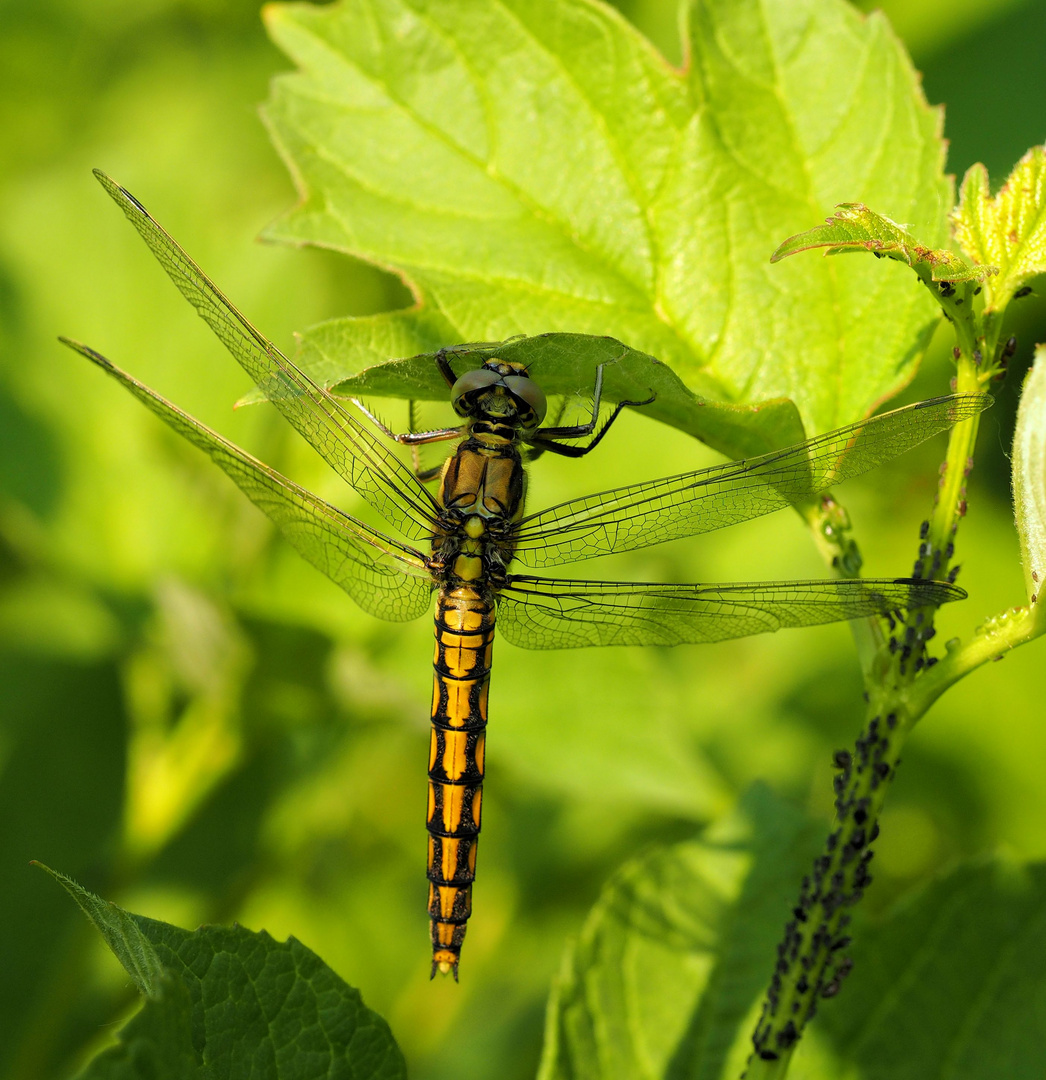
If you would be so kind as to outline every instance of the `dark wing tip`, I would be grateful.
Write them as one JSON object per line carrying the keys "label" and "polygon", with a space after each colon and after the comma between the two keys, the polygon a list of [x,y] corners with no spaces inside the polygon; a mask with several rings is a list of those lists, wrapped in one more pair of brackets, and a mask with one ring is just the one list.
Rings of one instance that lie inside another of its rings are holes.
{"label": "dark wing tip", "polygon": [[994,399],[991,394],[983,392],[966,392],[956,395],[956,403],[961,403],[964,418],[976,415],[986,410],[994,405]]}
{"label": "dark wing tip", "polygon": [[97,168],[91,170],[94,176],[107,192],[115,196],[116,192],[122,191],[120,185],[101,169]]}
{"label": "dark wing tip", "polygon": [[923,603],[927,604],[940,605],[965,599],[968,595],[964,589],[950,582],[935,580],[905,578],[897,579],[898,583],[907,585],[912,595],[913,603],[909,606],[917,606]]}
{"label": "dark wing tip", "polygon": [[115,366],[104,356],[82,343],[70,338],[63,336],[57,337],[60,342],[104,369],[113,370]]}
{"label": "dark wing tip", "polygon": [[129,203],[136,210],[147,217],[150,217],[148,211],[133,195],[100,169],[96,168],[92,170],[94,176],[115,201],[122,205]]}
{"label": "dark wing tip", "polygon": [[943,406],[947,406],[954,422],[958,422],[976,415],[991,407],[994,403],[993,395],[983,392],[970,391],[961,393],[942,395],[922,400],[908,407],[915,411]]}

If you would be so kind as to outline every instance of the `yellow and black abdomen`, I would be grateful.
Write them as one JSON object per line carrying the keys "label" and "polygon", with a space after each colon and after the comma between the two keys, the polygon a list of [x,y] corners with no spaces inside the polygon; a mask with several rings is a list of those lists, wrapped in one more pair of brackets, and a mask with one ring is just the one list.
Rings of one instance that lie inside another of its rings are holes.
{"label": "yellow and black abdomen", "polygon": [[475,872],[477,840],[480,827],[488,692],[495,619],[494,601],[488,590],[464,582],[440,591],[436,607],[433,699],[432,703],[427,828],[429,833],[428,862],[430,927],[433,950],[433,971],[452,972],[455,977],[471,907],[471,891]]}

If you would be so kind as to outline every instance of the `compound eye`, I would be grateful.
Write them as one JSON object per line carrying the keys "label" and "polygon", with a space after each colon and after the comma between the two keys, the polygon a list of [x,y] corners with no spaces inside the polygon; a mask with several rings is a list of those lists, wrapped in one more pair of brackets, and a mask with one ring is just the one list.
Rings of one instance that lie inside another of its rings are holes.
{"label": "compound eye", "polygon": [[456,380],[451,390],[451,403],[458,415],[467,415],[467,409],[463,409],[463,398],[467,395],[490,386],[500,381],[500,376],[494,371],[485,368],[481,368],[466,372]]}
{"label": "compound eye", "polygon": [[539,385],[528,377],[522,376],[506,376],[503,381],[514,397],[518,398],[528,406],[533,416],[533,423],[526,426],[537,426],[544,420],[547,410],[547,403],[545,395]]}

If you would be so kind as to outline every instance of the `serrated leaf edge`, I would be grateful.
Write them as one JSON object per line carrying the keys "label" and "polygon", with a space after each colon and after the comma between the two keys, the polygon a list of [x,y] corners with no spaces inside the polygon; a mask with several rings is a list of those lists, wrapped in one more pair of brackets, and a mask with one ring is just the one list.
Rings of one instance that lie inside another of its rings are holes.
{"label": "serrated leaf edge", "polygon": [[34,863],[49,874],[62,885],[102,935],[110,949],[144,995],[152,997],[160,993],[166,974],[165,969],[152,945],[142,932],[134,916],[117,905],[98,897],[67,876],[41,863]]}
{"label": "serrated leaf edge", "polygon": [[[908,233],[908,228],[858,202],[836,204],[837,213],[826,218],[824,224],[794,235],[782,242],[769,259],[773,264],[795,253],[816,248],[825,248],[824,255],[828,256],[864,250],[904,262],[911,267],[921,264],[929,266],[931,281],[981,281],[998,274],[998,267],[966,262],[960,255],[946,249],[936,249],[921,244]],[[867,227],[861,219],[865,214],[878,219],[889,229],[899,234],[892,237],[871,235],[842,241],[824,236],[825,230],[836,226]],[[804,243],[796,243],[804,238],[810,238]]]}
{"label": "serrated leaf edge", "polygon": [[[998,238],[1000,226],[1011,224],[1007,239],[1016,247],[1010,254],[1011,263],[1000,268],[1000,280],[989,292],[986,306],[989,310],[1002,308],[1029,279],[1046,271],[1046,260],[1019,273],[1010,273],[1010,266],[1021,261],[1023,249],[1038,227],[1046,234],[1046,146],[1035,146],[1022,155],[995,196],[991,196],[988,169],[981,163],[976,163],[968,169],[961,184],[958,203],[951,213],[951,222],[956,241],[969,257],[985,258],[989,229]],[[1030,198],[1030,203],[1012,194],[1023,178],[1020,173],[1038,164],[1036,177],[1039,182],[1035,191],[1030,193],[1022,188],[1023,194]],[[1019,236],[1013,219],[1029,209],[1033,211],[1034,223]]]}

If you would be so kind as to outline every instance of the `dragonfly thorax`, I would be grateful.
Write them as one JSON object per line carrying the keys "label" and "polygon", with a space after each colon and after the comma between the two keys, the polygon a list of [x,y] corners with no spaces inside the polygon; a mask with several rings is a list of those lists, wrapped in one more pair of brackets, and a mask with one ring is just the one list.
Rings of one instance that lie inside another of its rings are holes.
{"label": "dragonfly thorax", "polygon": [[433,547],[437,579],[446,584],[454,581],[475,583],[483,594],[492,588],[496,591],[513,554],[513,545],[510,538],[511,529],[523,512],[526,483],[520,453],[513,440],[497,440],[491,436],[482,436],[474,430],[472,435],[461,444],[444,468],[439,494],[441,508],[440,527],[434,536]]}

